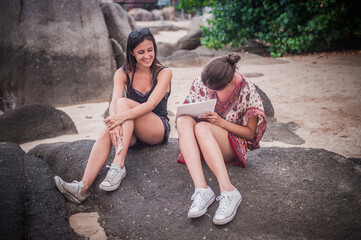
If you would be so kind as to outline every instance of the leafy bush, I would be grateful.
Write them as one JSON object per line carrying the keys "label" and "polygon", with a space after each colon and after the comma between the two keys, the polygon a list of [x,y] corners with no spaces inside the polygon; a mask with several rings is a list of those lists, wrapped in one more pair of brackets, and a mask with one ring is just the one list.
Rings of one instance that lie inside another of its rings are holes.
{"label": "leafy bush", "polygon": [[176,6],[176,10],[179,11],[182,9],[185,10],[186,13],[190,13],[194,15],[194,14],[199,13],[197,14],[202,14],[202,8],[210,5],[210,0],[180,0],[178,5]]}
{"label": "leafy bush", "polygon": [[205,6],[211,5],[210,4],[210,0],[180,0],[179,3],[179,7],[184,9],[201,8]]}
{"label": "leafy bush", "polygon": [[333,42],[337,40],[349,38],[357,38],[361,39],[361,17],[360,19],[361,5],[357,0],[284,0],[276,1],[266,0],[212,0],[209,4],[213,7],[212,11],[214,18],[208,21],[209,26],[202,28],[203,33],[202,44],[207,47],[213,49],[223,48],[225,46],[233,47],[240,46],[246,40],[258,39],[265,43],[270,43],[269,51],[272,57],[282,56],[286,53],[297,53],[328,50]]}

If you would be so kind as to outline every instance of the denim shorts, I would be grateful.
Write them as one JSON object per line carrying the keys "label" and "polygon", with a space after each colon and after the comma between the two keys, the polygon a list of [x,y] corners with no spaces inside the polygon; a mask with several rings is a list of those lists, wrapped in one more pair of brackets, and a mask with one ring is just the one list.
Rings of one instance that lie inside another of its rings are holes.
{"label": "denim shorts", "polygon": [[[164,126],[164,138],[161,144],[166,144],[168,141],[170,133],[171,127],[168,118],[167,118],[163,116],[158,116],[161,120]],[[132,147],[132,148],[142,146],[151,146],[151,144],[146,143],[137,138],[136,142]]]}

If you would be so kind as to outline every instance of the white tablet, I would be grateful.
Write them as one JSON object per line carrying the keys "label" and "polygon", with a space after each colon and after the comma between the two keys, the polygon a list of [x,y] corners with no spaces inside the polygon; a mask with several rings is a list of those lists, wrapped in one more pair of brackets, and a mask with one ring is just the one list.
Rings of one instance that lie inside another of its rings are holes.
{"label": "white tablet", "polygon": [[180,116],[184,115],[188,115],[193,117],[197,117],[203,115],[204,115],[203,112],[208,111],[214,112],[215,107],[216,103],[216,99],[207,100],[207,101],[192,103],[184,104],[177,107],[176,119]]}

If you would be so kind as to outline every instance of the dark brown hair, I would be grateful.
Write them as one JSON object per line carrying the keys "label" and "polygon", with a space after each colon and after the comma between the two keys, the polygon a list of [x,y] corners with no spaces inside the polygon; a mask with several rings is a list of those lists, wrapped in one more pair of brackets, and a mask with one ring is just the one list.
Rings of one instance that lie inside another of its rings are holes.
{"label": "dark brown hair", "polygon": [[152,41],[154,48],[154,59],[152,64],[150,68],[152,75],[152,87],[155,87],[156,83],[157,83],[156,78],[157,69],[157,65],[161,65],[157,58],[157,45],[155,41],[154,37],[150,31],[149,32],[149,33],[143,35],[141,32],[138,32],[138,36],[136,38],[132,38],[128,36],[126,52],[126,70],[128,73],[133,72],[130,82],[127,83],[128,87],[132,85],[133,80],[137,62],[135,56],[131,55],[136,47],[146,39]]}
{"label": "dark brown hair", "polygon": [[226,56],[218,57],[209,62],[204,68],[201,74],[201,78],[204,85],[213,90],[221,90],[225,88],[232,80],[235,72],[237,64],[241,57],[239,54],[231,53]]}

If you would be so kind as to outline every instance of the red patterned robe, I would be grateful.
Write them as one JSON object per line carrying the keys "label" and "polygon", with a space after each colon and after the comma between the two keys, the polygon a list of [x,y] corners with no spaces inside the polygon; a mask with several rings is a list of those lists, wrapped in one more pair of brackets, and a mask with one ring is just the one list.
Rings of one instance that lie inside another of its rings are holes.
{"label": "red patterned robe", "polygon": [[[230,133],[228,134],[228,138],[237,156],[237,158],[232,161],[226,162],[227,163],[238,165],[244,168],[246,165],[247,148],[251,150],[256,149],[260,147],[259,143],[261,138],[266,130],[267,122],[261,99],[253,83],[246,79],[241,75],[243,79],[240,84],[238,82],[232,94],[224,102],[220,102],[215,91],[208,89],[203,83],[200,77],[195,78],[190,89],[190,91],[183,104],[189,103],[200,102],[211,99],[217,99],[215,111],[219,116],[228,121],[239,125],[246,126],[249,118],[257,117],[258,120],[255,138],[251,140],[243,139]],[[186,163],[181,153],[178,158],[179,162]]]}

